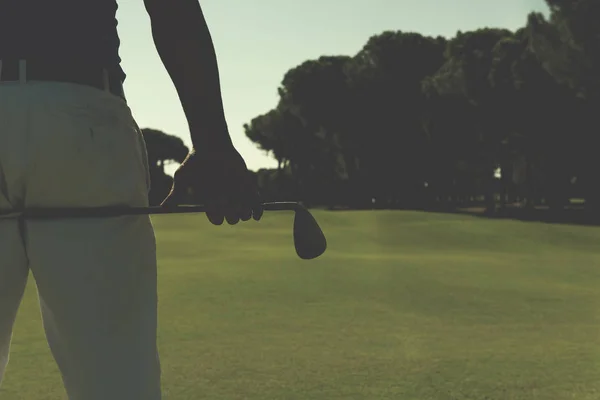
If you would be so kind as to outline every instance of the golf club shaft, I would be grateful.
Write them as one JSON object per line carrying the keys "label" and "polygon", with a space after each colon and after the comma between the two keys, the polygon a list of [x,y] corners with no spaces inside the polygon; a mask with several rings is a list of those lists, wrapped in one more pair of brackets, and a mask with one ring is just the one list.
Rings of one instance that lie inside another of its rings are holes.
{"label": "golf club shaft", "polygon": [[[160,214],[191,213],[201,213],[206,212],[206,207],[201,205],[179,205],[164,207],[159,206],[143,207],[111,206],[105,207],[97,207],[37,208],[31,208],[21,211],[12,210],[5,212],[0,211],[0,220],[7,219],[60,219],[83,218],[113,217],[129,215]],[[294,245],[298,256],[303,259],[313,259],[323,254],[327,246],[326,240],[321,229],[315,219],[305,207],[296,202],[268,202],[261,205],[264,211],[294,211]]]}
{"label": "golf club shaft", "polygon": [[[15,212],[9,212],[5,214],[0,213],[0,218],[23,218],[42,219],[63,218],[86,217],[84,218],[152,214],[198,213],[202,213],[206,211],[206,207],[202,205],[178,205],[166,207],[157,206],[145,207],[86,207],[78,208],[74,207],[62,208],[34,208],[23,211]],[[265,211],[293,211],[303,207],[295,202],[269,202],[261,204]]]}

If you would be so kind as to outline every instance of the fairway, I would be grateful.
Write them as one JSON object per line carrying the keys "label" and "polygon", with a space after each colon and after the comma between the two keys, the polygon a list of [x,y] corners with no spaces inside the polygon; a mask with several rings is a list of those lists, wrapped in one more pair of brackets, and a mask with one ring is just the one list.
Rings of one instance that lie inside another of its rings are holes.
{"label": "fairway", "polygon": [[[328,238],[329,250],[316,261],[298,260],[292,244],[292,212],[266,213],[262,222],[213,228],[203,215],[169,215],[153,217],[159,248],[160,330],[159,334],[165,400],[207,399],[288,400],[323,399],[473,400],[600,399],[600,228],[486,219],[462,215],[399,211],[313,212]],[[44,339],[34,286],[31,281],[15,327],[11,359],[0,395],[1,400],[65,400],[60,377]]]}

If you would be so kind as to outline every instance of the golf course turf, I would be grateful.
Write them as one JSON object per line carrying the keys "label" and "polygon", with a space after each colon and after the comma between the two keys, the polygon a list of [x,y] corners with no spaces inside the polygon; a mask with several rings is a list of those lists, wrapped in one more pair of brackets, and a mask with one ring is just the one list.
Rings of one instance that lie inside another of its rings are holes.
{"label": "golf course turf", "polygon": [[[329,247],[324,256],[312,261],[299,260],[292,245],[292,212],[266,213],[261,223],[249,222],[234,226],[211,227],[203,214],[153,216],[159,248],[159,335],[165,400],[207,399],[290,400],[324,399],[473,400],[600,399],[600,228],[478,218],[465,215],[399,211],[312,211],[327,236]],[[43,335],[34,284],[31,280],[16,322],[10,363],[0,393],[0,400],[58,400],[67,398]]]}

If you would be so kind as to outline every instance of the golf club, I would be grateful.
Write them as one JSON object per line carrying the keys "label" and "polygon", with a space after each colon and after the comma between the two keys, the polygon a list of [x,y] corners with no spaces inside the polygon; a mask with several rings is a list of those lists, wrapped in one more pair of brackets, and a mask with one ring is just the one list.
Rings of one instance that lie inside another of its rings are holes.
{"label": "golf club", "polygon": [[[0,219],[9,218],[36,219],[90,218],[103,217],[113,217],[129,215],[152,214],[199,213],[205,212],[206,208],[201,205],[177,205],[175,206],[125,207],[51,208],[33,208],[20,212],[12,212],[5,214],[0,214]],[[301,259],[308,260],[316,258],[324,253],[327,247],[327,241],[318,223],[309,211],[303,206],[296,202],[270,202],[261,204],[265,211],[295,211],[293,230],[293,236],[296,253]]]}

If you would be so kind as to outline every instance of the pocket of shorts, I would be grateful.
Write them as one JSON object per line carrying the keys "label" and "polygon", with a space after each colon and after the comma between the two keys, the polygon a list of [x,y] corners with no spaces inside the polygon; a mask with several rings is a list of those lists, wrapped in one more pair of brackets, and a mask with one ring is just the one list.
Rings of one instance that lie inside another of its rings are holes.
{"label": "pocket of shorts", "polygon": [[78,103],[74,100],[54,103],[38,109],[33,120],[31,140],[32,145],[31,162],[28,183],[28,201],[33,206],[101,206],[114,205],[145,206],[148,201],[148,190],[149,182],[147,161],[144,153],[145,149],[141,147],[139,129],[126,104],[108,103],[82,98]]}
{"label": "pocket of shorts", "polygon": [[106,163],[109,158],[116,164],[112,166],[106,165],[106,175],[115,180],[126,180],[136,193],[143,191],[146,198],[150,189],[150,178],[147,152],[141,131],[133,117],[115,120],[110,123],[95,123],[89,126],[91,147],[95,158],[99,164]]}

